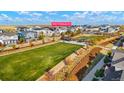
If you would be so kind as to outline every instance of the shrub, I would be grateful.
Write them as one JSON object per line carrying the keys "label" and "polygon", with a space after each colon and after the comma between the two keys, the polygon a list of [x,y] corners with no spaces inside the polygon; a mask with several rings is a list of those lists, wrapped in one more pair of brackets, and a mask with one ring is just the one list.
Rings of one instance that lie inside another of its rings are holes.
{"label": "shrub", "polygon": [[13,47],[11,48],[16,49],[16,45],[15,44],[11,46]]}
{"label": "shrub", "polygon": [[109,58],[110,57],[111,57],[112,52],[110,50],[108,53]]}
{"label": "shrub", "polygon": [[25,41],[24,38],[20,38],[19,41],[21,43],[23,43]]}
{"label": "shrub", "polygon": [[100,79],[94,78],[93,77],[92,81],[98,81]]}
{"label": "shrub", "polygon": [[99,69],[101,70],[97,70],[95,74],[96,77],[103,77],[104,75],[104,69]]}
{"label": "shrub", "polygon": [[108,57],[106,56],[104,60],[105,65],[106,64],[110,62],[108,61],[110,61]]}

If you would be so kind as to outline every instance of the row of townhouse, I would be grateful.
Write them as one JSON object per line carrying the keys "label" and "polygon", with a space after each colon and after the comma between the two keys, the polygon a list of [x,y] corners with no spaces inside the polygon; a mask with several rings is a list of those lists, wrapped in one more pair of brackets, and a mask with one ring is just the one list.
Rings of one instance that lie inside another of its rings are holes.
{"label": "row of townhouse", "polygon": [[54,27],[56,28],[48,27],[39,27],[41,26],[29,27],[20,26],[16,27],[16,32],[9,32],[1,30],[0,31],[0,45],[8,45],[17,44],[21,36],[25,41],[25,42],[29,42],[31,40],[37,40],[41,33],[42,33],[46,36],[51,36],[55,35],[57,36],[61,34],[63,32],[65,32],[69,30],[74,31],[75,31],[75,28],[61,27]]}
{"label": "row of townhouse", "polygon": [[104,25],[92,26],[87,25],[83,26],[84,31],[83,29],[83,31],[89,33],[93,33],[102,32],[100,33],[105,32],[109,33],[118,32],[120,28],[121,27],[114,25]]}
{"label": "row of townhouse", "polygon": [[82,32],[86,32],[92,34],[90,33],[99,32],[106,32],[110,33],[114,32],[119,31],[119,26],[111,26],[107,25],[97,26],[93,26],[81,25],[83,26],[79,26],[63,27],[43,27],[37,26],[29,27],[27,26],[23,27],[25,26],[20,26],[16,27],[16,32],[9,32],[1,30],[0,31],[0,46],[1,44],[5,45],[12,44],[16,44],[18,42],[19,38],[19,37],[23,37],[27,43],[28,42],[31,40],[37,40],[40,34],[42,33],[46,36],[51,36],[55,35],[58,36],[62,33],[67,31],[71,31],[73,32],[79,29],[81,29]]}

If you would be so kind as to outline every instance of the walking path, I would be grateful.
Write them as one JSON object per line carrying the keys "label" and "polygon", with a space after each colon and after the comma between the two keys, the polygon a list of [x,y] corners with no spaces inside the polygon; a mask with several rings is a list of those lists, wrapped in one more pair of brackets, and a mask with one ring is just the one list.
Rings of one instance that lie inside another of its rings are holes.
{"label": "walking path", "polygon": [[51,45],[59,42],[57,40],[56,42],[46,43],[48,44],[43,44],[35,46],[22,48],[8,51],[2,52],[1,51],[0,56],[2,56],[9,55],[14,53],[23,52],[29,50],[36,49],[34,48],[39,48],[44,46]]}
{"label": "walking path", "polygon": [[104,61],[105,55],[97,64],[86,76],[81,80],[84,81],[92,81],[93,78],[95,73],[97,70],[102,68],[104,64]]}

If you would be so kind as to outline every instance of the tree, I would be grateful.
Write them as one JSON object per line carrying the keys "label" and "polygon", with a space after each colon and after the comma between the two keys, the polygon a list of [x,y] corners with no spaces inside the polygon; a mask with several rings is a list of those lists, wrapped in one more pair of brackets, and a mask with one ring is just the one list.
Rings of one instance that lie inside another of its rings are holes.
{"label": "tree", "polygon": [[13,47],[11,48],[16,49],[16,45],[15,44],[11,46]]}
{"label": "tree", "polygon": [[32,41],[29,41],[29,46],[32,47],[33,45]]}
{"label": "tree", "polygon": [[61,36],[62,41],[63,40],[65,35],[62,31]]}
{"label": "tree", "polygon": [[108,57],[111,57],[112,52],[110,50],[108,53]]}
{"label": "tree", "polygon": [[70,36],[73,37],[75,35],[74,32],[71,32]]}
{"label": "tree", "polygon": [[0,47],[4,46],[3,45],[0,41]]}
{"label": "tree", "polygon": [[70,35],[71,34],[71,30],[70,32],[69,30],[65,32],[66,35]]}
{"label": "tree", "polygon": [[105,65],[106,64],[109,63],[109,58],[106,56],[104,60]]}
{"label": "tree", "polygon": [[20,43],[22,43],[26,40],[23,38],[21,38],[19,39]]}
{"label": "tree", "polygon": [[39,36],[39,40],[42,40],[43,45],[45,42],[44,40],[45,36],[43,32],[41,32]]}
{"label": "tree", "polygon": [[80,34],[81,32],[81,30],[79,28],[76,32],[76,34]]}
{"label": "tree", "polygon": [[54,43],[55,39],[55,33],[52,34],[53,40],[52,40]]}

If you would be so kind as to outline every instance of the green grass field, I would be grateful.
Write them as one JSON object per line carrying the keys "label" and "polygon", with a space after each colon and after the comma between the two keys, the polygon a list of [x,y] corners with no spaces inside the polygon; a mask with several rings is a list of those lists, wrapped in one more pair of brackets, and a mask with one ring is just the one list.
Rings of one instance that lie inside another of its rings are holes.
{"label": "green grass field", "polygon": [[66,57],[72,53],[76,50],[80,48],[81,46],[71,44],[61,43],[55,43],[57,44],[50,45],[43,47],[27,51],[13,54],[1,57],[0,58],[0,80],[35,80],[40,77],[40,76],[44,74],[44,72],[53,67],[62,60]]}
{"label": "green grass field", "polygon": [[77,37],[77,39],[82,40],[87,40],[94,41],[99,40],[97,41],[107,38],[104,36],[80,36],[82,37]]}

